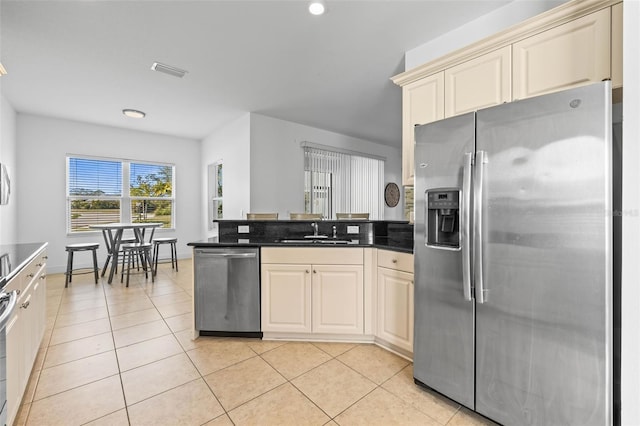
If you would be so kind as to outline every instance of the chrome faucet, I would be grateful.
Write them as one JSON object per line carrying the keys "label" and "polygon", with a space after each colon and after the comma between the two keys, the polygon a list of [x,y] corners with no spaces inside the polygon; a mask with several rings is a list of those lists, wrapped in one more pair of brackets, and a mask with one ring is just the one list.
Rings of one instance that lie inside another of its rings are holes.
{"label": "chrome faucet", "polygon": [[318,226],[317,222],[315,222],[310,225],[312,226],[314,230],[314,234],[312,235],[317,236],[318,236]]}

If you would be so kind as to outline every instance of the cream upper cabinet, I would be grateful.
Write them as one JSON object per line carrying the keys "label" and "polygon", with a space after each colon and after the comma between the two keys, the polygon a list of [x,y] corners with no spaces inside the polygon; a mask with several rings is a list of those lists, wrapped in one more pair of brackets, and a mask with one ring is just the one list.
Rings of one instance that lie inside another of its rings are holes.
{"label": "cream upper cabinet", "polygon": [[505,47],[460,64],[445,70],[444,74],[445,84],[445,117],[450,117],[483,108],[511,101],[511,45]]}
{"label": "cream upper cabinet", "polygon": [[513,44],[513,99],[521,99],[578,86],[611,78],[611,20],[610,9],[606,8],[528,38]]}
{"label": "cream upper cabinet", "polygon": [[363,267],[358,265],[314,265],[312,275],[312,292],[313,296],[312,313],[312,330],[317,333],[358,334],[363,334],[364,328]]}
{"label": "cream upper cabinet", "polygon": [[426,77],[405,86],[403,86],[403,107],[402,111],[403,119],[402,144],[403,150],[403,163],[402,167],[403,179],[403,185],[414,185],[414,156],[413,156],[415,141],[414,128],[417,125],[428,123],[444,118],[444,73],[441,72],[434,75]]}
{"label": "cream upper cabinet", "polygon": [[611,12],[611,71],[612,87],[617,88],[622,87],[623,83],[623,31],[623,3],[618,3],[612,7]]}

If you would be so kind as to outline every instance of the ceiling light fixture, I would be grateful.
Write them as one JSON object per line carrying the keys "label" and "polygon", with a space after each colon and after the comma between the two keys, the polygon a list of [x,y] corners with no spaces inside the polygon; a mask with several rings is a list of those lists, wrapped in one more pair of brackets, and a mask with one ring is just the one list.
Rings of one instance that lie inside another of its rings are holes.
{"label": "ceiling light fixture", "polygon": [[326,6],[324,0],[314,0],[309,3],[308,9],[311,14],[314,15],[318,16],[324,14],[326,11]]}
{"label": "ceiling light fixture", "polygon": [[122,112],[125,116],[132,118],[144,118],[147,114],[143,112],[138,110],[130,109],[123,109]]}
{"label": "ceiling light fixture", "polygon": [[152,70],[160,72],[173,76],[181,78],[185,75],[188,71],[175,67],[164,64],[155,61],[151,67],[151,71]]}
{"label": "ceiling light fixture", "polygon": [[0,76],[3,76],[7,74],[7,72],[3,65],[2,64],[1,62],[0,64]]}

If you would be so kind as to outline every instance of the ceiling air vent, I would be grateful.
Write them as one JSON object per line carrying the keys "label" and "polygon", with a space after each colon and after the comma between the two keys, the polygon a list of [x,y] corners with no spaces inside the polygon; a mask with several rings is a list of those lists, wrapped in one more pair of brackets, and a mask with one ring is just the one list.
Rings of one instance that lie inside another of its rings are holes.
{"label": "ceiling air vent", "polygon": [[151,68],[152,70],[164,73],[173,76],[181,78],[188,72],[181,69],[157,62],[154,62]]}

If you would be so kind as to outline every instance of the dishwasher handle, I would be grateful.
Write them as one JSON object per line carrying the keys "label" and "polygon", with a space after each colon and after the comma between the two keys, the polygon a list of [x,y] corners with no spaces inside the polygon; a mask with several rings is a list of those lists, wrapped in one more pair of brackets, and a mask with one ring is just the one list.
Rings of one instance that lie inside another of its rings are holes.
{"label": "dishwasher handle", "polygon": [[257,252],[248,252],[226,253],[214,252],[202,250],[196,250],[196,256],[202,258],[228,258],[226,259],[233,258],[253,258],[257,257]]}

